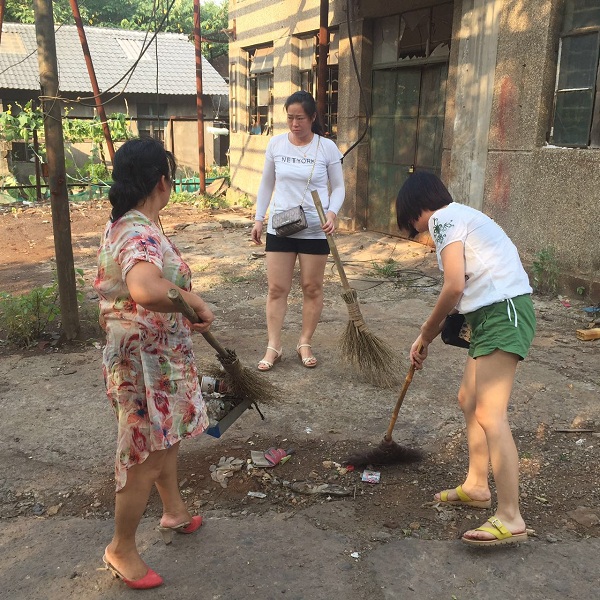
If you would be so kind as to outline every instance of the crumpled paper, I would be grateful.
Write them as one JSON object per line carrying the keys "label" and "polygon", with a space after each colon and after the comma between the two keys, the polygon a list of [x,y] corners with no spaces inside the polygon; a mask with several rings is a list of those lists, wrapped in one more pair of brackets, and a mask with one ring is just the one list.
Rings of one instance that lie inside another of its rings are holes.
{"label": "crumpled paper", "polygon": [[227,487],[228,482],[227,480],[233,476],[236,471],[240,471],[245,463],[243,459],[232,457],[226,457],[222,456],[216,465],[214,464],[209,467],[212,479],[220,484],[223,488]]}

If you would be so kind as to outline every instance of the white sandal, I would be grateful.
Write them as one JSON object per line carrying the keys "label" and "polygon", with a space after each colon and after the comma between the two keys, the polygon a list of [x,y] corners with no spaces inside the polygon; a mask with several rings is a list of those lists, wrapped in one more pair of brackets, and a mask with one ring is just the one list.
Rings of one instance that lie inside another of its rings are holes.
{"label": "white sandal", "polygon": [[317,366],[317,358],[313,355],[303,358],[299,349],[304,347],[311,348],[311,344],[298,344],[296,348],[298,354],[304,367],[309,368],[313,368]]}
{"label": "white sandal", "polygon": [[267,371],[271,370],[276,363],[280,361],[283,353],[282,347],[278,352],[273,346],[267,346],[267,350],[272,350],[276,354],[276,358],[271,362],[264,359],[260,360],[257,366],[259,371]]}

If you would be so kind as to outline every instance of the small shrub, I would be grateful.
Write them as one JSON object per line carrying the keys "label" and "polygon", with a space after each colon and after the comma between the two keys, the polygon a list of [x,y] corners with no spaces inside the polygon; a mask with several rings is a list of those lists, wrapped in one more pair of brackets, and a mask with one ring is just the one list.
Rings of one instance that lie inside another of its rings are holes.
{"label": "small shrub", "polygon": [[398,269],[398,263],[394,260],[390,258],[386,260],[383,264],[372,262],[373,270],[370,274],[375,275],[380,277],[391,278],[389,279],[396,277]]}
{"label": "small shrub", "polygon": [[558,279],[560,272],[557,261],[554,248],[549,247],[541,250],[536,254],[532,264],[533,282],[533,287],[537,292],[542,293],[555,294],[558,287]]}
{"label": "small shrub", "polygon": [[35,288],[26,294],[16,296],[6,293],[0,293],[0,329],[5,332],[8,340],[24,347],[29,346],[43,334],[50,323],[56,320],[60,313],[60,308],[58,302],[58,285],[55,280],[50,286]]}

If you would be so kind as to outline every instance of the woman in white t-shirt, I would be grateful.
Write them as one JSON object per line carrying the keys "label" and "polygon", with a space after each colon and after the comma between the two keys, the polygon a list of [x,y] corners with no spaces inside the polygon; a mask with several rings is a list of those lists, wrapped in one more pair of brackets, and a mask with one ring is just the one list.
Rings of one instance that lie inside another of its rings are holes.
{"label": "woman in white t-shirt", "polygon": [[435,244],[439,266],[444,274],[443,286],[433,310],[421,327],[421,332],[411,347],[410,358],[417,369],[422,368],[429,345],[442,330],[447,315],[457,311],[463,315],[471,328],[470,346],[458,397],[465,418],[469,457],[469,468],[464,482],[454,489],[445,490],[435,495],[435,500],[441,504],[487,508],[491,508],[491,496],[488,479],[488,469],[491,462],[497,493],[497,511],[483,526],[463,533],[462,541],[472,545],[492,545],[514,543],[527,540],[527,531],[519,507],[519,460],[508,419],[507,411],[518,362],[526,357],[535,333],[535,314],[530,294],[532,290],[515,246],[500,226],[482,212],[465,205],[454,202],[447,189],[437,176],[426,172],[417,172],[410,176],[401,188],[396,201],[397,222],[400,229],[408,230],[412,236],[429,230]]}
{"label": "woman in white t-shirt", "polygon": [[[266,256],[268,287],[266,310],[268,341],[266,353],[258,365],[259,370],[268,371],[281,359],[283,351],[281,336],[296,260],[299,262],[301,287],[303,293],[302,326],[296,350],[303,365],[308,368],[316,367],[317,360],[312,351],[311,342],[322,312],[324,273],[329,250],[326,234],[332,234],[335,229],[334,220],[344,201],[345,193],[341,161],[342,155],[333,141],[322,136],[322,129],[318,120],[315,100],[308,92],[300,91],[290,95],[285,104],[289,132],[272,137],[267,147],[263,173],[257,196],[255,223],[251,233],[255,244],[261,244],[265,215],[269,211],[266,240]],[[272,215],[299,205],[303,206],[309,227],[288,237],[277,237],[272,224]],[[311,196],[313,190],[318,191],[326,216],[326,223],[322,226]]]}

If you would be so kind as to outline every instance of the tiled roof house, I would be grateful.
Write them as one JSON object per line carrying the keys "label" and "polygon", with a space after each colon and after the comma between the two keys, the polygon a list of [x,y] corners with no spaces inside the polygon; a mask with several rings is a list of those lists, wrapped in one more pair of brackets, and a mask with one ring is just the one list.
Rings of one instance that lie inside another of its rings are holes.
{"label": "tiled roof house", "polygon": [[[178,161],[193,168],[197,165],[196,87],[195,54],[194,44],[183,34],[160,33],[152,40],[153,33],[86,26],[85,31],[91,57],[107,115],[117,112],[129,114],[133,119],[133,129],[162,138],[169,147],[173,145]],[[35,26],[27,24],[3,23],[0,47],[0,99],[4,108],[16,102],[21,104],[39,96],[39,73]],[[89,76],[76,25],[60,25],[55,28],[60,94],[67,99],[71,117],[85,117],[94,115],[94,100]],[[203,56],[202,63],[203,110],[207,127],[211,125],[213,119],[227,119],[228,84]],[[208,166],[215,160],[212,135],[206,134],[205,139]],[[144,46],[148,49],[141,55]]]}

